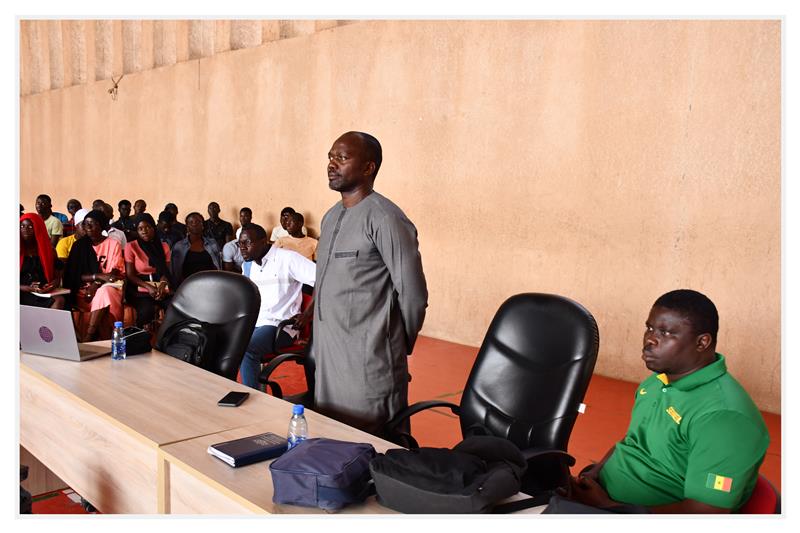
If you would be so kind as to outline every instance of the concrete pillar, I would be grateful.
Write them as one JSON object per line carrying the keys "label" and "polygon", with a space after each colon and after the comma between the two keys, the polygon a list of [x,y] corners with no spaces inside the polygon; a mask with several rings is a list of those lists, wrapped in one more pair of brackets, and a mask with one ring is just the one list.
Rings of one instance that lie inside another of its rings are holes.
{"label": "concrete pillar", "polygon": [[280,38],[283,39],[312,34],[315,32],[315,27],[316,21],[312,20],[280,20]]}
{"label": "concrete pillar", "polygon": [[113,24],[111,20],[97,20],[95,23],[95,39],[94,43],[95,53],[95,81],[110,79],[113,73]]}
{"label": "concrete pillar", "polygon": [[176,25],[174,20],[156,20],[153,26],[153,45],[154,67],[158,67],[172,65],[177,62],[176,38]]}
{"label": "concrete pillar", "polygon": [[262,41],[262,25],[261,21],[255,20],[235,20],[231,22],[230,45],[232,50],[255,47],[260,45]]}
{"label": "concrete pillar", "polygon": [[87,65],[86,24],[83,20],[69,21],[69,32],[68,32],[71,66],[71,84],[76,85],[88,82]]}
{"label": "concrete pillar", "polygon": [[63,42],[61,21],[56,20],[47,21],[48,37],[49,65],[50,82],[49,89],[58,89],[64,86]]}
{"label": "concrete pillar", "polygon": [[231,50],[230,36],[231,32],[231,20],[217,20],[215,23],[215,30],[214,47],[215,53],[225,52]]}
{"label": "concrete pillar", "polygon": [[49,78],[48,67],[45,55],[45,48],[47,39],[46,28],[42,25],[46,21],[33,20],[31,21],[22,21],[25,29],[24,34],[28,39],[25,39],[24,54],[27,60],[25,69],[27,80],[23,85],[26,90],[25,94],[35,94],[43,91],[49,89]]}
{"label": "concrete pillar", "polygon": [[274,41],[280,39],[281,27],[281,20],[262,20],[262,43]]}
{"label": "concrete pillar", "polygon": [[137,72],[142,70],[141,50],[142,48],[142,21],[138,20],[124,20],[122,23],[122,39],[123,61],[123,73],[128,73]]}

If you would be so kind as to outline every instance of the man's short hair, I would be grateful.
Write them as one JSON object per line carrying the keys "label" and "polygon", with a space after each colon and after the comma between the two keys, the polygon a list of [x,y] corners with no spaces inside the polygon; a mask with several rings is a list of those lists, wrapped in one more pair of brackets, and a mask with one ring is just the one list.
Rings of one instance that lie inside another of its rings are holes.
{"label": "man's short hair", "polygon": [[175,222],[175,218],[174,214],[170,211],[165,210],[161,212],[160,212],[158,216],[158,222],[162,221],[170,224]]}
{"label": "man's short hair", "polygon": [[130,201],[126,199],[123,199],[118,202],[118,208],[120,208],[124,205],[131,206],[131,202]]}
{"label": "man's short hair", "polygon": [[285,214],[291,214],[295,213],[295,210],[291,207],[285,207],[281,210],[280,215],[282,216]]}
{"label": "man's short hair", "polygon": [[360,136],[365,148],[367,159],[373,161],[375,164],[375,170],[372,177],[376,176],[380,168],[382,161],[382,148],[380,142],[373,136],[367,133],[355,131],[356,132],[350,132]]}
{"label": "man's short hair", "polygon": [[296,212],[292,214],[292,216],[296,222],[298,224],[302,227],[304,224],[304,217],[301,213],[297,212]]}
{"label": "man's short hair", "polygon": [[254,223],[251,223],[243,225],[242,232],[246,231],[252,236],[259,240],[267,238],[267,234],[265,229],[261,225]]}
{"label": "man's short hair", "polygon": [[38,200],[40,199],[45,200],[49,203],[52,204],[52,201],[50,196],[46,194],[39,194],[36,199]]}
{"label": "man's short hair", "polygon": [[712,345],[716,342],[719,320],[717,309],[712,301],[701,293],[688,289],[679,289],[667,293],[659,297],[652,307],[661,307],[683,314],[688,321],[697,335],[708,333],[712,336]]}
{"label": "man's short hair", "polygon": [[244,213],[243,212],[249,213],[252,217],[252,210],[248,207],[244,207],[240,209],[240,213]]}
{"label": "man's short hair", "polygon": [[177,210],[177,208],[176,204],[172,203],[168,203],[164,206],[164,210],[169,210],[173,208],[176,210]]}

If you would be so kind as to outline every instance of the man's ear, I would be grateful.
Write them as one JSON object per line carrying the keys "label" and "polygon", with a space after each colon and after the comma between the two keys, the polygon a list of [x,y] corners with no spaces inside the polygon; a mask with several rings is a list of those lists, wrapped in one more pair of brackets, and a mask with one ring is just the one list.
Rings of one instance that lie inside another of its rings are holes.
{"label": "man's ear", "polygon": [[375,172],[376,166],[375,162],[371,161],[370,161],[365,164],[364,170],[365,168],[365,175],[372,176]]}
{"label": "man's ear", "polygon": [[712,338],[709,333],[705,333],[700,335],[696,339],[696,348],[698,352],[706,351],[710,347],[712,342]]}

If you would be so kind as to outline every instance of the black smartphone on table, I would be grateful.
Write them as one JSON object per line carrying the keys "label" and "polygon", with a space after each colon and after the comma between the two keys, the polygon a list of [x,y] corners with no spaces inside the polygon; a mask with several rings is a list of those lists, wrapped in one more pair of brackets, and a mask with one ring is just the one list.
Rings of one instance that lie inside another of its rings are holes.
{"label": "black smartphone on table", "polygon": [[249,397],[249,392],[239,392],[231,391],[218,401],[218,406],[238,407],[240,405]]}

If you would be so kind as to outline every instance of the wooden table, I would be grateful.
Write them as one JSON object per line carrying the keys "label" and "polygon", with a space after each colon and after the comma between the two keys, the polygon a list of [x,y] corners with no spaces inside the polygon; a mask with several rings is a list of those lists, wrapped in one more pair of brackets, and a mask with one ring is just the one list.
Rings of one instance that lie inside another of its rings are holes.
{"label": "wooden table", "polygon": [[[179,514],[222,514],[325,513],[320,509],[272,503],[273,488],[268,461],[237,468],[233,468],[207,453],[209,445],[268,432],[283,434],[286,430],[288,417],[282,413],[274,418],[245,427],[180,442],[162,447],[160,451],[168,481],[168,512]],[[379,453],[397,446],[355,429],[345,426],[331,419],[306,410],[310,436],[371,443]],[[372,495],[363,505],[347,506],[339,513],[392,513],[390,509],[379,506]]]}
{"label": "wooden table", "polygon": [[[229,512],[314,512],[313,508],[277,509],[248,492],[248,469],[231,469],[220,462],[230,476],[241,474],[244,481],[234,483],[210,467],[216,459],[204,456],[208,444],[259,433],[258,427],[281,434],[287,429],[292,405],[155,351],[118,361],[103,357],[81,363],[20,353],[20,444],[56,475],[104,513],[222,512],[206,509],[225,509]],[[312,435],[371,442],[380,452],[394,445],[307,410]],[[181,489],[194,479],[211,487],[210,498],[199,504]],[[216,402],[231,390],[251,392],[250,398],[238,408],[219,407]],[[360,512],[376,513],[391,512],[373,501],[361,506]],[[261,468],[271,491],[266,463],[251,466],[251,472]],[[244,495],[232,497],[241,489]]]}

